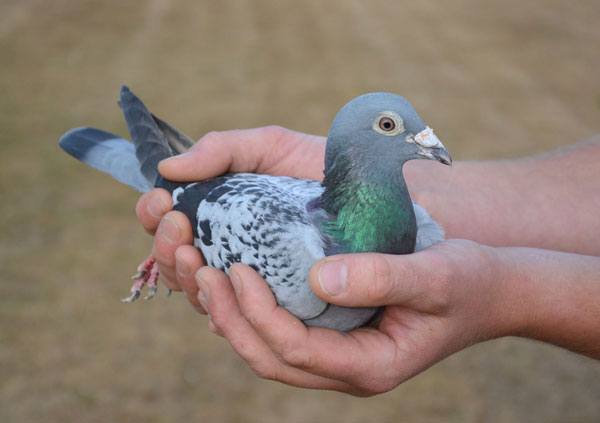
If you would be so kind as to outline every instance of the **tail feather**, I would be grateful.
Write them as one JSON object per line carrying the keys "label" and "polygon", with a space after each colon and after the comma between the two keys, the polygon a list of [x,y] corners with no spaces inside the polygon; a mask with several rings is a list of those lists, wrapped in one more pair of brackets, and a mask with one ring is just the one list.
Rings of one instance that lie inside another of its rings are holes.
{"label": "tail feather", "polygon": [[176,154],[181,154],[187,152],[195,143],[192,139],[169,124],[152,114],[153,119],[165,136],[170,147]]}
{"label": "tail feather", "polygon": [[121,89],[121,104],[123,112],[128,128],[135,146],[136,155],[140,165],[141,173],[154,185],[158,179],[159,175],[157,167],[160,161],[175,154],[169,145],[167,139],[156,123],[152,115],[139,98],[130,91],[128,87],[124,86]]}
{"label": "tail feather", "polygon": [[[192,139],[152,113],[151,114],[153,119],[166,138],[169,146],[175,154],[182,154],[188,151],[195,143]],[[120,100],[117,103],[122,110],[122,104]]]}
{"label": "tail feather", "polygon": [[59,141],[61,148],[74,157],[95,168],[110,174],[118,180],[140,191],[147,191],[156,186],[172,188],[158,173],[158,164],[161,160],[187,151],[194,143],[191,139],[167,123],[150,113],[140,99],[124,85],[121,89],[119,105],[122,109],[132,138],[133,144],[122,138],[101,130],[87,127],[75,128],[66,133]]}
{"label": "tail feather", "polygon": [[98,129],[85,127],[71,129],[59,139],[59,146],[67,153],[92,167],[109,174],[119,181],[131,186],[141,192],[145,192],[153,188],[153,184],[148,181],[141,172],[134,145],[121,137]]}

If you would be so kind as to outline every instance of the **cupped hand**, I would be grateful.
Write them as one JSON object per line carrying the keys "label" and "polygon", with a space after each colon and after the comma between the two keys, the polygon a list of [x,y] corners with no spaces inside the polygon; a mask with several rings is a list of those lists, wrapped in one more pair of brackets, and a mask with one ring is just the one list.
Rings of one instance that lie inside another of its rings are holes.
{"label": "cupped hand", "polygon": [[[361,328],[348,333],[307,326],[278,305],[265,282],[253,269],[238,263],[230,269],[230,277],[216,269],[205,266],[200,252],[192,246],[192,231],[189,221],[182,213],[173,211],[171,197],[165,190],[155,189],[142,196],[137,206],[138,217],[148,232],[155,234],[153,252],[158,261],[163,282],[172,290],[182,290],[198,312],[210,314],[209,329],[227,339],[235,350],[259,376],[306,388],[329,389],[365,396],[387,391],[451,354],[473,343],[505,334],[516,325],[516,319],[510,318],[510,302],[504,298],[501,275],[503,267],[497,264],[495,249],[467,241],[455,240],[444,241],[418,253],[405,256],[366,254],[332,256],[315,263],[310,274],[310,283],[315,293],[327,302],[347,306],[387,306],[377,328]],[[164,177],[177,181],[201,180],[229,172],[249,172],[321,179],[325,146],[323,138],[298,133],[277,127],[206,134],[188,153],[162,162],[158,168]]]}
{"label": "cupped hand", "polygon": [[[197,181],[217,176],[229,172],[246,172],[289,176],[317,180],[322,180],[325,145],[325,138],[301,133],[275,126],[251,129],[209,133],[202,138],[187,153],[162,161],[159,166],[160,174],[170,180],[183,182]],[[153,189],[141,197],[136,206],[137,215],[144,228],[151,234],[155,234],[153,249],[153,253],[157,260],[162,281],[168,288],[178,291],[183,288],[176,274],[175,265],[177,257],[185,254],[186,250],[178,251],[179,247],[191,245],[193,241],[192,228],[187,218],[183,213],[171,210],[173,205],[171,195],[164,189]],[[204,311],[194,296],[189,300],[200,313]],[[192,265],[203,265],[202,257],[195,257]]]}
{"label": "cupped hand", "polygon": [[387,306],[378,327],[360,328],[348,333],[307,326],[277,304],[265,281],[252,269],[242,264],[232,266],[229,276],[213,268],[198,266],[200,253],[191,246],[180,248],[181,257],[177,264],[179,282],[189,298],[196,297],[198,306],[210,314],[209,327],[215,333],[225,337],[234,349],[260,377],[306,388],[335,390],[359,396],[368,396],[387,391],[453,353],[474,343],[516,331],[520,322],[510,310],[514,301],[507,295],[512,291],[503,286],[503,269],[496,249],[461,240],[447,240],[412,255],[398,256],[372,253],[330,256],[314,264],[310,273],[311,287],[318,296],[328,302],[346,306]]}

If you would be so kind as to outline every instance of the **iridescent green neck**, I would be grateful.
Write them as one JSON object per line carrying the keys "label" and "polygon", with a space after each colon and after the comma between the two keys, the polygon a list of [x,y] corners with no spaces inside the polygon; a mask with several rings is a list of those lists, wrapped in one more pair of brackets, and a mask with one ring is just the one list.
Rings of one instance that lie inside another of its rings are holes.
{"label": "iridescent green neck", "polygon": [[332,219],[322,224],[321,230],[333,238],[336,245],[330,253],[373,252],[396,254],[406,254],[414,251],[417,230],[413,206],[401,170],[401,166],[391,171],[380,168],[357,169],[351,167],[349,161],[340,163],[339,159],[334,169],[327,173],[323,182],[325,189],[320,202]]}

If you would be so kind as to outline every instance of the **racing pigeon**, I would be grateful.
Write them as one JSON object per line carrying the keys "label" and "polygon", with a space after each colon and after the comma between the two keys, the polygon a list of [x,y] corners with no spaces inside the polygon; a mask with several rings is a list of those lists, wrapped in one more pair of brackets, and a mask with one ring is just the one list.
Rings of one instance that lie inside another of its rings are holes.
{"label": "racing pigeon", "polygon": [[[72,129],[61,137],[59,144],[69,154],[142,192],[161,186],[172,193],[174,209],[184,212],[192,223],[195,245],[201,252],[207,264],[227,272],[231,265],[239,261],[255,269],[266,281],[279,304],[308,325],[348,331],[366,324],[378,314],[376,307],[348,308],[326,303],[315,295],[309,286],[308,275],[312,264],[325,256],[339,253],[374,252],[393,254],[408,254],[444,239],[444,232],[422,207],[412,202],[402,172],[403,163],[412,159],[429,159],[451,165],[450,155],[430,128],[425,125],[410,103],[402,97],[388,93],[370,93],[357,97],[344,106],[334,119],[326,143],[324,178],[322,182],[286,177],[244,173],[231,173],[194,183],[176,183],[162,178],[157,169],[159,161],[187,150],[194,144],[191,139],[149,112],[137,96],[123,85],[120,102],[133,143],[102,130],[86,127]],[[138,269],[128,302],[135,301],[146,283],[150,288],[149,299],[157,290],[158,268],[151,255]]]}

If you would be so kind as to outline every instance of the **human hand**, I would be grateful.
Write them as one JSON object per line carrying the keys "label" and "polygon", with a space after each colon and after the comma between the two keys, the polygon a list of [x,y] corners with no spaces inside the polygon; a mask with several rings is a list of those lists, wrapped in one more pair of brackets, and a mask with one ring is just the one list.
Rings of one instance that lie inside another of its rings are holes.
{"label": "human hand", "polygon": [[[598,258],[530,249],[485,247],[468,241],[449,240],[408,256],[365,254],[344,257],[348,273],[348,288],[345,294],[334,296],[326,294],[315,281],[316,264],[311,273],[312,288],[323,300],[349,306],[389,304],[378,329],[362,328],[347,334],[318,328],[308,328],[276,304],[264,281],[245,265],[235,265],[231,271],[232,283],[243,288],[235,290],[224,273],[204,266],[199,251],[192,246],[191,226],[184,215],[172,211],[161,224],[154,245],[154,252],[161,262],[163,279],[170,288],[182,289],[198,311],[211,313],[210,329],[226,337],[259,375],[298,386],[337,390],[363,396],[388,390],[447,356],[475,342],[510,334],[532,337],[598,358],[600,341],[595,330],[599,311],[594,299],[600,295],[597,277],[600,272]],[[280,128],[261,128],[252,130],[208,134],[204,139],[207,145],[194,148],[195,153],[161,163],[160,171],[169,179],[191,181],[218,175],[227,171],[268,173],[320,179],[325,145],[322,138],[299,134]],[[478,196],[449,193],[440,196],[439,187],[426,182],[440,180],[419,160],[418,166],[408,166],[405,175],[413,199],[427,208],[451,236],[464,236],[470,232],[451,223],[474,220],[447,215],[446,210],[460,210],[470,216],[469,211],[458,207],[435,207],[436,201],[447,206],[449,200],[475,197],[474,204],[488,204]],[[137,208],[139,218],[149,232],[154,233],[161,218],[173,206],[167,191],[153,190],[142,197]],[[473,182],[503,166],[483,163],[457,166],[452,171],[464,177],[451,179],[459,190]],[[474,239],[489,239],[500,245],[495,230],[479,233],[490,221],[488,213],[483,225],[475,225]],[[210,292],[206,301],[198,294],[198,284]],[[465,192],[483,194],[476,185]],[[395,270],[409,276],[395,279]]]}
{"label": "human hand", "polygon": [[[474,343],[518,331],[521,322],[512,307],[519,302],[510,297],[514,292],[503,285],[505,267],[500,265],[496,249],[461,240],[448,240],[414,254],[399,256],[372,253],[332,256],[315,263],[309,275],[312,290],[325,301],[346,306],[387,306],[377,328],[361,328],[348,333],[308,326],[278,305],[264,280],[248,266],[237,264],[230,269],[230,279],[222,272],[210,267],[195,268],[200,253],[192,247],[182,247],[178,270],[182,265],[188,269],[185,276],[178,274],[181,285],[190,298],[196,296],[202,306],[210,315],[209,327],[214,332],[225,337],[234,349],[260,377],[306,388],[335,390],[359,396],[368,396],[387,391],[453,353]],[[339,276],[347,274],[344,290]]]}
{"label": "human hand", "polygon": [[[275,126],[261,128],[208,133],[193,146],[188,153],[160,162],[159,171],[165,178],[175,181],[197,181],[220,175],[227,172],[247,172],[289,176],[317,180],[322,180],[325,145],[325,138],[301,133]],[[173,207],[171,196],[165,189],[154,189],[142,196],[138,202],[136,209],[137,216],[144,227],[150,234],[156,234],[153,246],[153,253],[157,260],[162,281],[169,289],[176,290],[182,289],[175,273],[176,256],[186,252],[175,253],[180,246],[191,245],[193,241],[192,228],[187,218],[182,212],[170,211]],[[194,295],[189,300],[199,312],[205,313]],[[199,266],[203,264],[201,256],[194,256],[192,265]]]}

